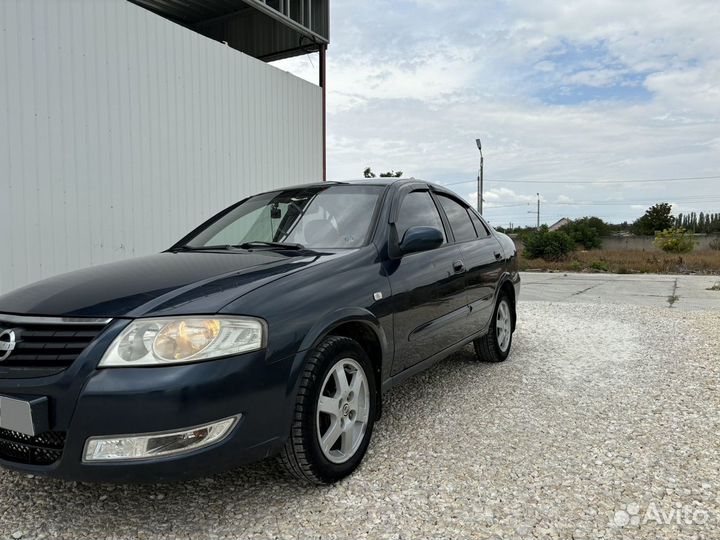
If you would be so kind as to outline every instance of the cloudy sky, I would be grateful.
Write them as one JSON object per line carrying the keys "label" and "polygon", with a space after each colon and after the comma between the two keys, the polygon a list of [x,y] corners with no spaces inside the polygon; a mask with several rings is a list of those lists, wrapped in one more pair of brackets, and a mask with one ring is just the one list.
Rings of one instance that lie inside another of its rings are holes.
{"label": "cloudy sky", "polygon": [[[633,220],[652,202],[672,201],[675,212],[698,211],[720,212],[720,1],[642,0],[564,1],[390,0],[333,0],[331,6],[331,43],[328,59],[328,156],[330,179],[357,178],[368,165],[376,171],[394,170],[447,185],[474,204],[479,156],[474,138],[481,137],[485,156],[485,214],[494,225],[533,224],[536,192],[541,194],[541,221],[551,223],[563,216],[597,215],[612,221]],[[277,66],[317,82],[317,55],[280,62]],[[690,177],[716,177],[682,181],[638,181]]]}

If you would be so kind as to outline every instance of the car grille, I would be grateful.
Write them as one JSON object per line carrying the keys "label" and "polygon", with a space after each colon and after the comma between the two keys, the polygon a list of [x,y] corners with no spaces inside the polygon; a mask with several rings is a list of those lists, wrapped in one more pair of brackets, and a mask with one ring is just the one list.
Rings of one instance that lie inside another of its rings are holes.
{"label": "car grille", "polygon": [[34,465],[51,465],[61,458],[65,442],[65,432],[46,432],[35,436],[31,436],[0,428],[0,459],[18,463]]}
{"label": "car grille", "polygon": [[2,339],[6,344],[9,339],[7,331],[13,331],[15,344],[13,349],[5,359],[0,362],[0,378],[40,377],[55,374],[69,367],[72,363],[101,332],[110,320],[88,319],[71,319],[32,317],[20,317],[0,314],[0,336],[5,330],[6,334]]}

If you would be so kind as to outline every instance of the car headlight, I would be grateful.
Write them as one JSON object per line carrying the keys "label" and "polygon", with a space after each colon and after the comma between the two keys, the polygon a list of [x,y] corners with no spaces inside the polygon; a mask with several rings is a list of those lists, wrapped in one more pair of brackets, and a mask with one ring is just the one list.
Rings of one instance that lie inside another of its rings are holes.
{"label": "car headlight", "polygon": [[244,317],[189,317],[184,318],[139,319],[132,322],[113,342],[100,362],[99,367],[126,367],[149,366],[188,363],[259,350],[265,346],[266,336],[266,326],[263,320]]}

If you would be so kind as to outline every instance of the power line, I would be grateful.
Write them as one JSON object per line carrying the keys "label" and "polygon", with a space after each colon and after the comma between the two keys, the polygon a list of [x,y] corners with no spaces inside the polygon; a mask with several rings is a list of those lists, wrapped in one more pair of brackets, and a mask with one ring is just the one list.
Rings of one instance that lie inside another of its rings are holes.
{"label": "power line", "polygon": [[513,204],[497,205],[489,206],[486,208],[497,208],[516,207],[527,206],[531,204],[530,202],[524,202],[520,203]]}
{"label": "power line", "polygon": [[[562,185],[571,184],[586,185],[609,184],[653,183],[684,181],[709,180],[720,179],[720,175],[712,176],[678,177],[669,178],[647,179],[630,179],[622,180],[618,179],[600,180],[591,180],[587,181],[577,180],[560,181],[554,180],[533,180],[505,179],[489,180],[493,183],[522,183],[545,184],[555,184]],[[466,184],[475,182],[474,180],[445,183],[440,185],[448,186]]]}
{"label": "power line", "polygon": [[[628,202],[560,202],[552,203],[544,202],[548,205],[559,205],[582,206],[620,206],[636,204],[650,204],[645,202],[630,201]],[[683,201],[678,200],[680,199],[675,199],[674,202],[696,203],[705,202],[720,202],[720,199],[702,199]]]}
{"label": "power line", "polygon": [[[651,203],[633,202],[614,203],[604,202],[571,202],[557,202],[555,203],[543,201],[543,204],[547,206],[629,206],[644,204],[649,204]],[[515,207],[522,206],[530,207],[534,203],[526,203],[521,205],[494,206],[490,207],[486,207],[486,210]],[[691,204],[703,202],[715,203],[720,202],[720,199],[706,199],[702,201],[699,200],[695,201],[679,201],[685,204]]]}
{"label": "power line", "polygon": [[[632,199],[621,201],[606,201],[568,202],[557,202],[543,201],[543,204],[548,205],[587,206],[622,206],[636,204],[649,204],[657,201],[657,197],[642,199]],[[720,202],[720,197],[715,196],[711,197],[701,196],[692,196],[688,197],[669,197],[672,202],[685,203],[709,203]],[[534,204],[534,201],[521,202],[523,203],[487,206],[485,209],[490,210],[497,208],[501,208],[527,206]]]}

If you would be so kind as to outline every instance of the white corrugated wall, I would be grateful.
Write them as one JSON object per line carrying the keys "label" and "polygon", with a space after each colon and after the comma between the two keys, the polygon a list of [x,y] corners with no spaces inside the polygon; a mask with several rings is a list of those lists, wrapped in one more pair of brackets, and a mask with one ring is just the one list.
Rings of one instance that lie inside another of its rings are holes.
{"label": "white corrugated wall", "polygon": [[64,271],[165,249],[207,217],[247,195],[281,186],[322,179],[321,88],[181,27],[122,0],[0,0],[0,293]]}

